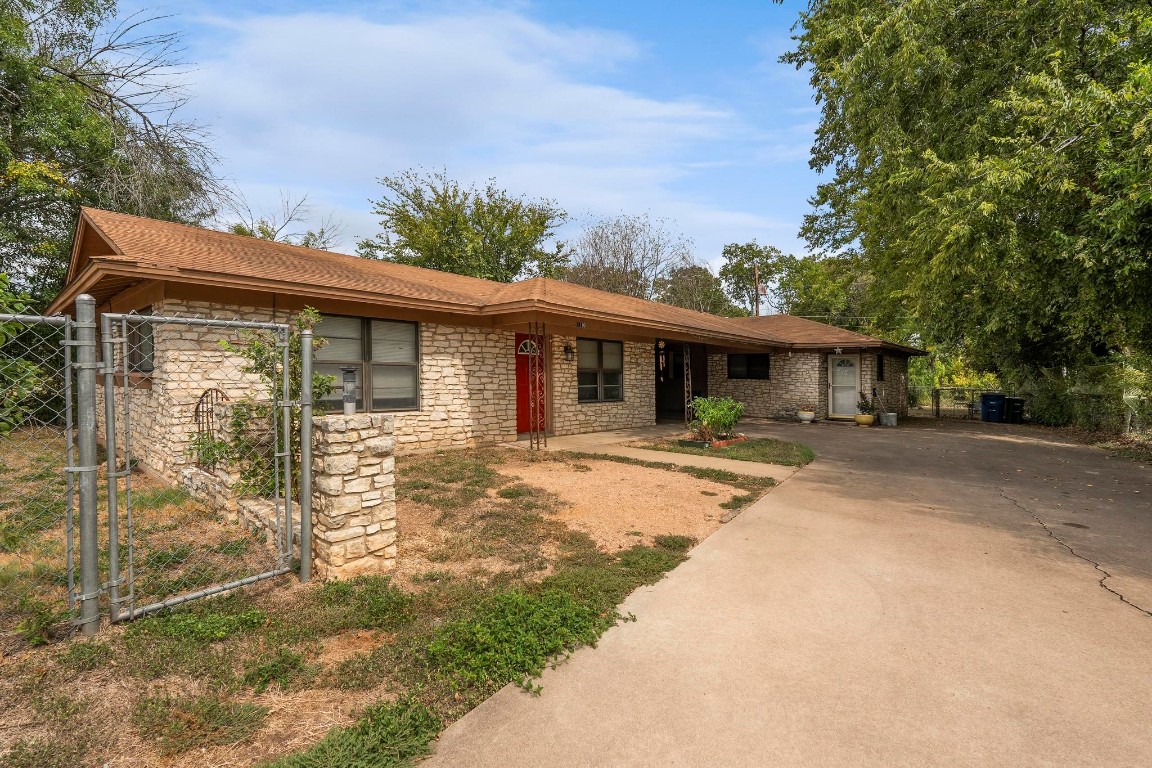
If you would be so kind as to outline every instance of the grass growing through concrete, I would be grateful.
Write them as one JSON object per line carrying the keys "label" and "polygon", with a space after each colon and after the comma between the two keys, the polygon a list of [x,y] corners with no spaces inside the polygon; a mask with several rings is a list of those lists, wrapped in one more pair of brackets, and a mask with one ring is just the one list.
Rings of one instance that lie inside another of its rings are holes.
{"label": "grass growing through concrete", "polygon": [[662,440],[635,444],[640,448],[678,453],[788,466],[804,466],[816,458],[815,452],[809,447],[803,444],[769,438],[756,438],[721,448],[711,448],[681,445],[675,440]]}

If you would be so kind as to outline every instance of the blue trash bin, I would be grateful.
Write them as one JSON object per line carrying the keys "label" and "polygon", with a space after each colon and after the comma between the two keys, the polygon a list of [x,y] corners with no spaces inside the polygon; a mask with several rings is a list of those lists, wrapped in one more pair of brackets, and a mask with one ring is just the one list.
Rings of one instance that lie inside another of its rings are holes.
{"label": "blue trash bin", "polygon": [[985,422],[992,422],[999,423],[1004,421],[1005,407],[1005,395],[997,393],[985,393],[981,395],[981,420]]}

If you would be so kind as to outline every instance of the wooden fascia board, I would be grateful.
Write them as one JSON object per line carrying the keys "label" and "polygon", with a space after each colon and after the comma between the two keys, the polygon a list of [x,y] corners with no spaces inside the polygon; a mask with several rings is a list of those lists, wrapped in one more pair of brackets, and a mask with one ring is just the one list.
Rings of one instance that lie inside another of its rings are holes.
{"label": "wooden fascia board", "polygon": [[889,342],[877,340],[866,342],[840,342],[834,343],[822,342],[816,343],[812,342],[794,343],[788,346],[793,349],[809,351],[816,350],[830,350],[836,348],[847,350],[862,351],[883,349],[910,356],[920,356],[927,355],[926,351]]}
{"label": "wooden fascia board", "polygon": [[548,322],[575,328],[575,322],[600,323],[604,327],[613,326],[618,328],[631,329],[632,333],[641,328],[646,336],[699,343],[714,343],[718,341],[747,345],[752,347],[781,346],[781,342],[744,334],[690,327],[679,323],[662,323],[658,321],[647,321],[606,312],[540,302],[525,301],[494,305],[503,308],[520,306],[519,311],[492,312],[493,306],[485,307],[485,312],[498,315],[497,325],[509,327],[535,321]]}
{"label": "wooden fascia board", "polygon": [[174,281],[166,282],[165,298],[200,302],[262,307],[295,312],[309,306],[324,313],[383,319],[412,320],[442,324],[484,328],[492,326],[492,320],[488,318],[434,310],[406,308],[382,302],[377,299],[365,300],[347,297],[329,298],[303,295],[299,292],[270,291],[247,288],[224,288]]}
{"label": "wooden fascia board", "polygon": [[111,249],[114,254],[122,256],[123,252],[111,237],[98,226],[82,208],[76,226],[70,257],[69,268],[66,274],[66,284],[72,281],[77,272],[82,255],[81,251],[87,232],[93,232]]}

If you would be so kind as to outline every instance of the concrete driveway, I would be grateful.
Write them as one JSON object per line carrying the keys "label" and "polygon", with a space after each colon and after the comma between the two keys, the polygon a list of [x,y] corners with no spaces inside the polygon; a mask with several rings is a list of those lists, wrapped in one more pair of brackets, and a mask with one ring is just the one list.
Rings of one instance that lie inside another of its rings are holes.
{"label": "concrete driveway", "polygon": [[697,547],[689,560],[658,585],[635,592],[623,607],[638,619],[609,630],[597,649],[584,649],[543,677],[541,696],[508,687],[446,730],[430,766],[1152,766],[1152,471],[1090,448],[1052,443],[1021,427],[931,423],[884,430],[831,425],[762,425],[746,431],[808,442],[821,457]]}

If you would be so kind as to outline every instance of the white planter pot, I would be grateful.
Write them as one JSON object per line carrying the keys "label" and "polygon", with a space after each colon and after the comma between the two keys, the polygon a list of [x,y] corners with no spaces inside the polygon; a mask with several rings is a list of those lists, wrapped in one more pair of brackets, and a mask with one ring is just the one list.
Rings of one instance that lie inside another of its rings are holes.
{"label": "white planter pot", "polygon": [[813,422],[815,418],[815,412],[811,411],[798,411],[797,416],[800,422],[805,424],[809,424]]}

